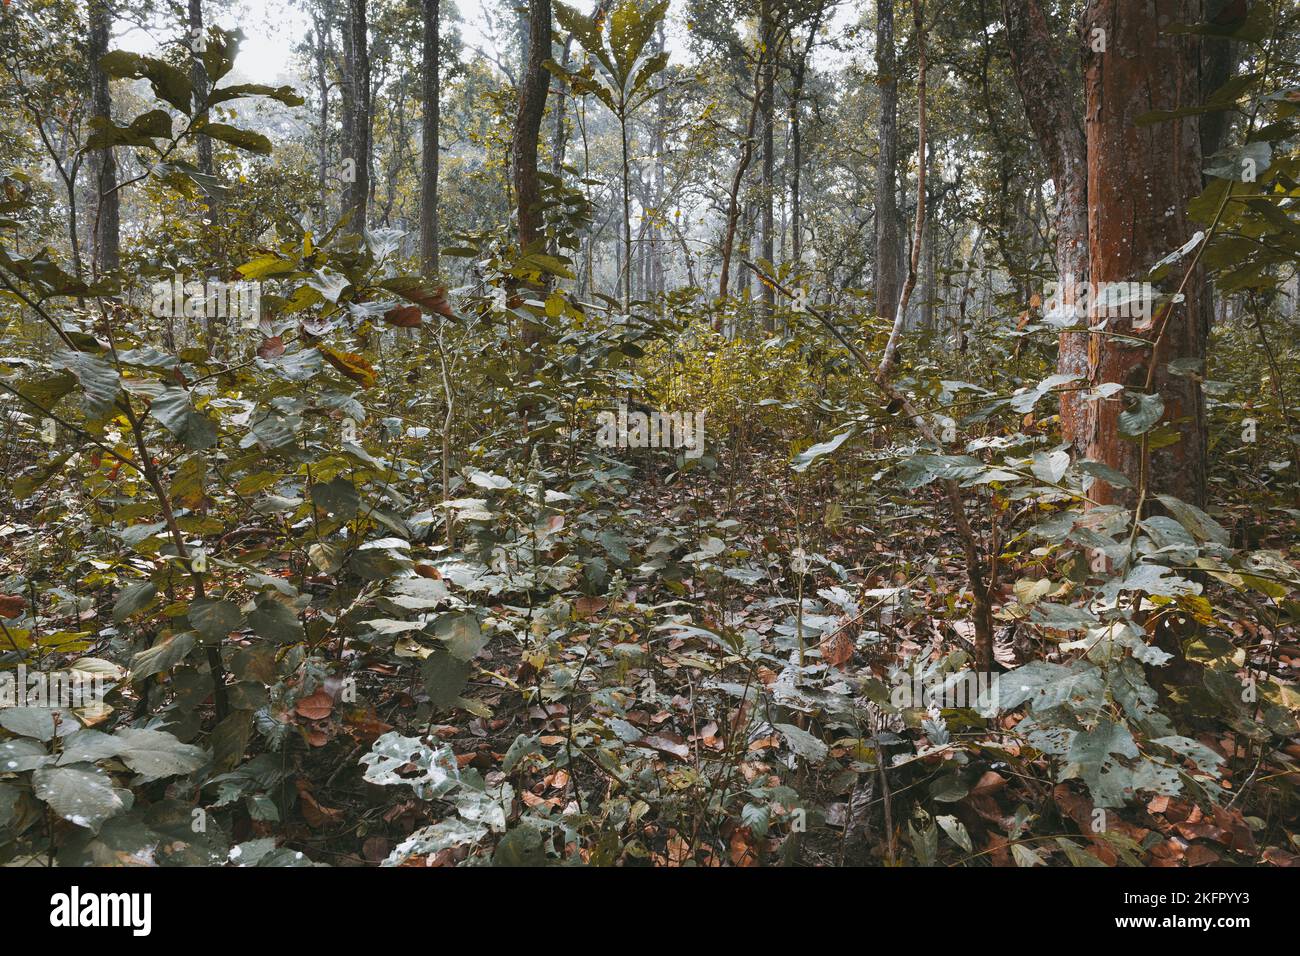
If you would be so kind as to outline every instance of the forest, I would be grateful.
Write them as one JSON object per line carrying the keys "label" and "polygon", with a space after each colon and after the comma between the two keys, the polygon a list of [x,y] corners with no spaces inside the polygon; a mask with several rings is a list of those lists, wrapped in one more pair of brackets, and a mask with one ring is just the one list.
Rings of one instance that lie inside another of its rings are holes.
{"label": "forest", "polygon": [[616,867],[1271,870],[1300,864],[1300,4],[1285,0],[5,0],[0,12],[0,865],[30,869]]}

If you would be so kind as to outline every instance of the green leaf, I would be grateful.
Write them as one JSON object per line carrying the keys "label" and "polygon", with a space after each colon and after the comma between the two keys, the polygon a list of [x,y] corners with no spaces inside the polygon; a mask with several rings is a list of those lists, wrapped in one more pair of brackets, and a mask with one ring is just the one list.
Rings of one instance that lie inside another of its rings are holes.
{"label": "green leaf", "polygon": [[104,359],[88,353],[65,351],[55,355],[52,360],[53,367],[67,369],[75,375],[84,392],[83,407],[87,415],[96,418],[102,418],[112,411],[121,388],[121,380],[116,370]]}
{"label": "green leaf", "polygon": [[1157,498],[1182,526],[1198,540],[1204,542],[1208,541],[1228,547],[1231,540],[1230,533],[1212,517],[1197,507],[1170,495],[1157,495]]}
{"label": "green leaf", "polygon": [[812,446],[796,456],[790,465],[795,472],[804,472],[819,459],[835,451],[847,440],[855,434],[855,429],[851,428],[829,440]]}
{"label": "green leaf", "polygon": [[142,783],[190,773],[202,767],[207,762],[207,754],[199,747],[183,743],[170,733],[157,730],[130,728],[117,730],[116,735],[123,745],[119,756],[127,766],[140,775]]}
{"label": "green leaf", "polygon": [[91,763],[116,757],[120,754],[123,744],[118,738],[94,729],[87,728],[76,732],[66,738],[58,760],[59,765],[66,765],[78,763]]}
{"label": "green leaf", "polygon": [[235,84],[212,91],[209,100],[209,105],[215,105],[238,98],[249,96],[264,96],[278,101],[289,106],[301,106],[306,100],[291,86],[286,85],[277,87],[261,84]]}
{"label": "green leaf", "polygon": [[310,489],[310,496],[314,505],[342,521],[350,520],[356,513],[360,504],[360,498],[356,488],[350,480],[342,476],[338,476],[329,482],[313,484]]}
{"label": "green leaf", "polygon": [[257,635],[278,644],[287,644],[301,642],[305,637],[305,633],[295,611],[280,601],[265,595],[258,599],[255,610],[248,614],[248,624]]}
{"label": "green leaf", "polygon": [[1135,403],[1118,417],[1119,434],[1130,437],[1137,437],[1149,431],[1163,417],[1165,405],[1160,394],[1131,393]]}
{"label": "green leaf", "polygon": [[150,581],[143,581],[129,586],[122,591],[114,605],[112,613],[113,620],[119,623],[151,604],[158,593],[158,587]]}
{"label": "green leaf", "polygon": [[172,133],[172,123],[170,114],[163,110],[152,110],[137,117],[127,126],[119,126],[104,117],[92,117],[89,122],[92,133],[86,142],[85,149],[94,150],[119,146],[159,148],[154,139],[163,138],[170,140]]}
{"label": "green leaf", "polygon": [[487,644],[487,638],[483,635],[479,621],[474,613],[468,612],[441,616],[435,624],[433,632],[435,637],[445,642],[447,651],[455,658],[462,661],[469,661]]}
{"label": "green leaf", "polygon": [[262,155],[270,155],[273,150],[271,141],[263,134],[222,123],[206,123],[197,130],[210,138],[224,142],[243,150]]}
{"label": "green leaf", "polygon": [[823,762],[829,754],[829,748],[821,739],[806,731],[792,724],[777,723],[773,726],[781,733],[794,753],[815,764]]}
{"label": "green leaf", "polygon": [[231,632],[240,628],[243,623],[243,616],[237,605],[230,601],[224,600],[203,599],[192,601],[186,613],[190,623],[208,643],[218,643],[226,639]]}
{"label": "green leaf", "polygon": [[1139,752],[1130,732],[1122,725],[1103,719],[1091,730],[1080,731],[1075,736],[1070,748],[1068,759],[1088,786],[1097,805],[1103,807],[1119,807],[1124,805],[1132,790],[1130,773],[1115,757],[1136,758]]}
{"label": "green leaf", "polygon": [[0,709],[0,727],[16,735],[46,741],[71,733],[82,728],[80,723],[69,711],[47,707],[12,707]]}
{"label": "green leaf", "polygon": [[361,757],[360,762],[366,769],[363,776],[367,782],[385,786],[410,785],[418,798],[429,800],[441,796],[456,786],[458,779],[457,761],[450,747],[442,746],[431,748],[417,738],[407,737],[391,730],[376,739],[370,752]]}
{"label": "green leaf", "polygon": [[973,852],[973,842],[965,826],[954,816],[946,815],[936,817],[937,823],[955,843],[968,853]]}
{"label": "green leaf", "polygon": [[209,83],[214,86],[232,70],[242,36],[240,31],[227,31],[219,28],[209,27],[205,39],[202,60]]}
{"label": "green leaf", "polygon": [[185,631],[163,639],[150,648],[133,656],[131,663],[131,680],[137,682],[155,674],[166,672],[182,661],[197,642],[198,634],[193,631]]}
{"label": "green leaf", "polygon": [[421,675],[425,689],[429,696],[431,706],[437,709],[446,709],[455,704],[468,681],[472,668],[468,661],[457,658],[448,650],[440,648],[426,658],[421,669]]}
{"label": "green leaf", "polygon": [[122,798],[114,788],[112,778],[104,771],[92,764],[62,767],[43,767],[33,771],[33,793],[44,801],[61,817],[78,826],[97,831],[103,822],[122,810],[124,806]]}
{"label": "green leaf", "polygon": [[1132,482],[1120,472],[1106,464],[1089,460],[1079,462],[1079,469],[1094,478],[1099,479],[1116,488],[1126,489],[1134,487]]}
{"label": "green leaf", "polygon": [[47,752],[45,747],[38,741],[25,738],[17,738],[0,742],[0,772],[9,773],[20,773],[32,770],[55,760]]}
{"label": "green leaf", "polygon": [[1070,462],[1070,457],[1068,453],[1062,450],[1050,452],[1039,452],[1034,455],[1031,469],[1033,474],[1041,480],[1049,484],[1057,485],[1068,469]]}
{"label": "green leaf", "polygon": [[116,49],[104,55],[99,62],[100,67],[107,75],[117,78],[144,78],[148,79],[156,95],[186,115],[190,115],[192,90],[189,72],[162,60]]}
{"label": "green leaf", "polygon": [[208,447],[216,441],[217,434],[216,425],[206,416],[194,410],[191,404],[191,396],[188,390],[178,387],[166,387],[161,394],[150,402],[149,413],[191,450],[200,450]]}

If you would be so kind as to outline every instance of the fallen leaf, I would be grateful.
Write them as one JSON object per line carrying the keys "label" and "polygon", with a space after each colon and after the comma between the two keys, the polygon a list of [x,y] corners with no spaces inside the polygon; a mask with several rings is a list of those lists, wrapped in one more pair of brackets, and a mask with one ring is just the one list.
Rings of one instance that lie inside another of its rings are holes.
{"label": "fallen leaf", "polygon": [[320,720],[329,716],[333,712],[334,703],[331,697],[325,690],[321,689],[309,696],[298,701],[295,709],[299,715],[309,720]]}

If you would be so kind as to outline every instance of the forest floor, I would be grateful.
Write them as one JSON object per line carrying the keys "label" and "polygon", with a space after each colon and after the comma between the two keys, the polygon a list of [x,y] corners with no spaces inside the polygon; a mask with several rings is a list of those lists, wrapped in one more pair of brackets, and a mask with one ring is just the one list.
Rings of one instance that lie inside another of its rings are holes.
{"label": "forest floor", "polygon": [[[526,646],[500,628],[475,661],[478,672],[464,695],[482,709],[424,722],[419,682],[404,678],[381,656],[365,664],[360,704],[345,709],[324,692],[299,702],[296,713],[311,747],[294,777],[303,817],[282,831],[288,843],[334,865],[376,865],[413,832],[446,814],[438,803],[387,793],[363,781],[356,758],[383,732],[424,733],[450,746],[460,767],[479,769],[490,786],[513,780],[526,810],[557,818],[589,816],[597,834],[614,795],[649,788],[634,851],[601,858],[599,842],[576,838],[561,851],[570,860],[668,865],[881,864],[900,860],[1004,866],[1037,864],[1174,866],[1259,861],[1259,850],[1241,810],[1230,805],[1207,814],[1189,800],[1158,797],[1135,809],[1106,812],[1106,839],[1096,836],[1097,811],[1078,781],[1051,784],[1049,775],[1018,772],[1017,717],[909,724],[873,705],[869,685],[884,686],[893,667],[972,650],[961,549],[954,535],[940,531],[938,495],[923,489],[915,499],[892,498],[870,513],[843,514],[828,483],[793,483],[780,456],[755,455],[715,472],[674,473],[667,482],[651,461],[626,484],[626,498],[612,503],[625,518],[624,536],[641,552],[666,528],[705,546],[724,538],[728,556],[770,564],[762,582],[685,576],[674,589],[633,583],[620,601],[579,597],[573,616],[593,625],[562,648],[580,692],[557,695],[543,685]],[[611,706],[649,764],[634,785],[575,745],[587,716],[613,717]],[[688,631],[664,635],[648,622],[678,600],[689,603],[702,628],[742,636],[745,656],[709,657],[706,641]],[[796,823],[779,795],[766,815],[730,807],[726,790],[762,786],[815,809]],[[604,673],[586,663],[602,639],[600,625],[618,619],[626,640],[645,647]],[[1004,671],[1053,650],[1022,644],[1014,624],[1002,623],[997,632],[997,664]],[[941,854],[912,823],[927,819],[921,805],[939,806],[939,823],[951,837]],[[403,865],[446,865],[464,861],[466,847],[405,857]],[[954,773],[960,739],[990,738],[1003,750],[979,750]],[[1223,732],[1200,740],[1226,758],[1237,743]],[[535,740],[540,762],[511,759],[523,739]],[[490,608],[499,623],[526,613],[506,600]],[[832,739],[824,763],[795,758],[827,739]],[[241,839],[277,833],[277,824],[251,824]],[[777,555],[805,556],[803,573],[781,566]],[[1300,860],[1275,848],[1263,860],[1284,866]],[[684,796],[681,814],[667,813],[673,792]],[[597,691],[618,686],[616,703]],[[815,721],[817,734],[793,739]],[[882,771],[877,750],[891,756]]]}

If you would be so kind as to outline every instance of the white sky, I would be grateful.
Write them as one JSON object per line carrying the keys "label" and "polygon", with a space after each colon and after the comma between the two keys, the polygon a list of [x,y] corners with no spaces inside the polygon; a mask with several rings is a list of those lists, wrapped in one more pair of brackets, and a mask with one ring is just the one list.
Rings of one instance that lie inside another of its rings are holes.
{"label": "white sky", "polygon": [[[230,11],[221,3],[222,13],[216,18],[217,25],[227,29],[242,29],[244,37],[236,64],[236,72],[243,78],[256,82],[275,84],[301,82],[292,69],[292,48],[308,31],[310,21],[297,4],[279,0],[244,0],[239,6],[243,12]],[[486,7],[475,0],[459,0],[457,5],[461,18],[460,31],[466,48],[485,47],[487,43],[484,33]],[[115,36],[115,46],[141,53],[156,52],[160,42],[175,38],[177,32],[149,34],[138,28],[119,23]],[[680,3],[674,2],[670,10],[668,44],[674,59],[680,62],[685,59],[685,27],[679,15]],[[841,0],[828,26],[839,33],[859,14],[861,0]],[[570,0],[571,4],[584,12],[590,12],[596,0]],[[206,4],[206,13],[217,5]]]}

